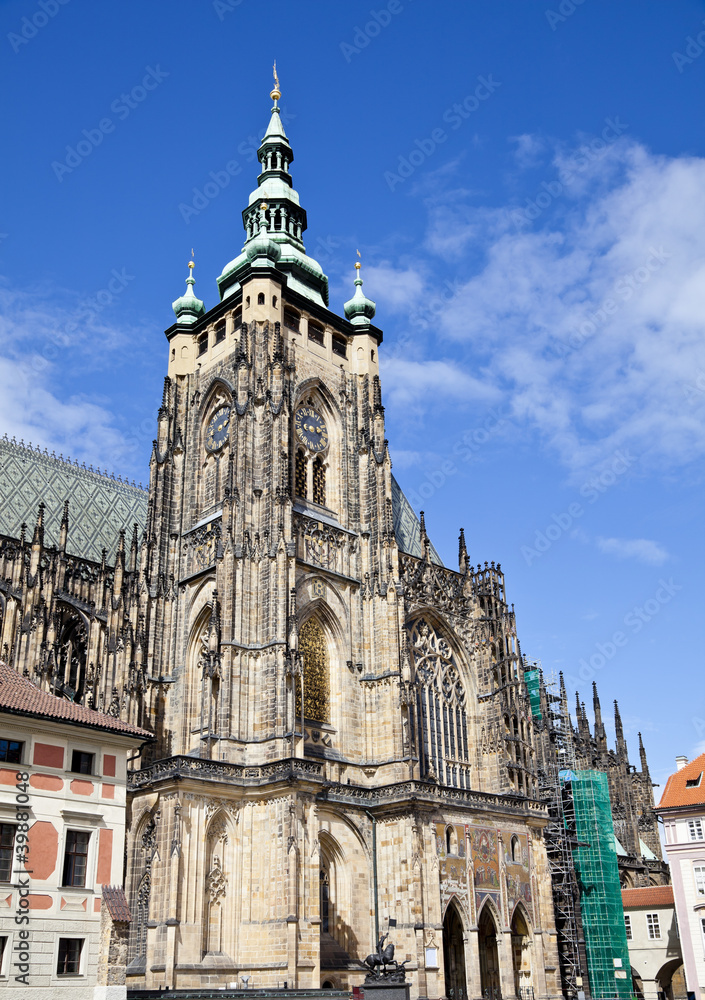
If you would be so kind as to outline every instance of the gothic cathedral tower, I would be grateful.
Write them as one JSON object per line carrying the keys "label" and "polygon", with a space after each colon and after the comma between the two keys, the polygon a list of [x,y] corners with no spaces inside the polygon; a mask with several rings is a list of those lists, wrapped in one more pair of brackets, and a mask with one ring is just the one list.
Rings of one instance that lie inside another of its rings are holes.
{"label": "gothic cathedral tower", "polygon": [[532,723],[514,625],[499,565],[471,568],[462,534],[458,570],[445,569],[392,475],[378,370],[382,332],[372,324],[376,305],[363,294],[359,265],[344,320],[329,309],[327,278],[301,242],[308,221],[291,180],[293,153],[280,118],[276,85],[269,124],[258,153],[261,171],[243,214],[245,247],[218,277],[219,303],[208,312],[194,293],[192,271],[167,332],[170,358],[152,457],[148,516],[141,567],[147,638],[146,712],[158,737],[150,759],[132,773],[128,887],[133,916],[127,985],[178,988],[247,982],[256,987],[350,987],[364,978],[363,960],[387,931],[412,984],[412,996],[440,996],[452,988],[470,994],[557,996],[560,991],[549,878],[541,832],[547,818],[537,798]]}

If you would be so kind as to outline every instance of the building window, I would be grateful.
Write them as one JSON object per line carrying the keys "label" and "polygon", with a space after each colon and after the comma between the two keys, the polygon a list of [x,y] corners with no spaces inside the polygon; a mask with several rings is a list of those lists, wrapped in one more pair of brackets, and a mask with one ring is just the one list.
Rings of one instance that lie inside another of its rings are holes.
{"label": "building window", "polygon": [[73,772],[83,774],[92,774],[93,770],[94,754],[77,750],[72,751],[71,770]]}
{"label": "building window", "polygon": [[689,834],[690,840],[694,841],[699,840],[703,840],[703,836],[702,823],[700,819],[688,820]]}
{"label": "building window", "polygon": [[519,838],[515,834],[511,839],[511,861],[517,863],[521,861],[521,851]]}
{"label": "building window", "polygon": [[265,303],[265,297],[264,293],[260,292],[258,295],[258,305],[264,305]]}
{"label": "building window", "polygon": [[695,788],[700,786],[702,776],[702,772],[695,778],[686,780],[685,788]]}
{"label": "building window", "polygon": [[414,694],[409,705],[409,729],[415,743],[415,750],[419,757],[421,773],[424,778],[431,777],[441,783],[462,788],[470,788],[470,764],[467,717],[465,709],[466,697],[457,660],[447,640],[427,621],[422,618],[407,625],[410,652],[414,667]]}
{"label": "building window", "polygon": [[7,823],[2,823],[0,826],[0,882],[5,883],[11,882],[11,878],[13,862],[13,855],[15,831],[15,826]]}
{"label": "building window", "polygon": [[343,358],[347,358],[347,342],[345,338],[333,333],[332,340],[332,349],[333,353]]}
{"label": "building window", "polygon": [[[329,668],[326,636],[319,622],[314,618],[309,618],[301,628],[299,635],[299,648],[303,661],[304,717],[311,721],[322,723],[329,722]],[[297,690],[296,708],[297,716],[301,715],[301,704],[300,691]]]}
{"label": "building window", "polygon": [[308,339],[312,341],[320,346],[324,346],[324,327],[317,323],[309,319],[308,328]]}
{"label": "building window", "polygon": [[705,865],[697,865],[693,867],[695,886],[697,894],[705,896]]}
{"label": "building window", "polygon": [[199,336],[198,341],[198,355],[199,357],[206,353],[208,346],[208,333],[206,332]]}
{"label": "building window", "polygon": [[57,975],[61,976],[80,975],[80,966],[83,943],[83,939],[73,938],[59,938],[59,946],[57,968]]}
{"label": "building window", "polygon": [[234,310],[232,315],[233,321],[233,329],[237,329],[242,323],[242,308],[241,306]]}
{"label": "building window", "polygon": [[68,830],[66,836],[66,844],[64,860],[62,885],[66,887],[85,887],[86,883],[87,862],[90,833],[81,831]]}
{"label": "building window", "polygon": [[322,457],[318,456],[314,459],[313,466],[313,502],[324,506],[326,501],[325,476],[325,469]]}
{"label": "building window", "polygon": [[278,299],[276,295],[275,294],[272,298],[272,304],[273,308],[276,308],[277,307]]}
{"label": "building window", "polygon": [[218,344],[225,340],[226,332],[226,325],[224,319],[217,324],[215,328],[215,332],[214,343]]}
{"label": "building window", "polygon": [[298,332],[300,328],[300,317],[298,313],[291,309],[285,307],[284,312],[284,325],[290,329]]}
{"label": "building window", "polygon": [[661,938],[659,919],[658,913],[647,913],[646,918],[648,935],[649,939],[654,940]]}
{"label": "building window", "polygon": [[307,465],[306,458],[302,450],[296,452],[295,467],[295,491],[296,495],[305,498],[307,497]]}
{"label": "building window", "polygon": [[0,761],[11,763],[21,763],[23,743],[15,740],[0,739]]}
{"label": "building window", "polygon": [[625,914],[624,916],[626,935],[627,940],[630,941],[632,940],[632,930],[631,915]]}

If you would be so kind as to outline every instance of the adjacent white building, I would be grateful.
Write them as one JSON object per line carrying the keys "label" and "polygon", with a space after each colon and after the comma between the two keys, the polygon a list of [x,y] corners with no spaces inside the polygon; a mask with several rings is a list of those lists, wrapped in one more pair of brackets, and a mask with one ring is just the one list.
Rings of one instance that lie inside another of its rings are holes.
{"label": "adjacent white building", "polygon": [[676,757],[677,769],[669,778],[657,810],[664,823],[665,847],[670,867],[688,992],[697,1000],[705,997],[705,753],[689,763],[686,757]]}
{"label": "adjacent white building", "polygon": [[136,749],[150,734],[113,717],[48,694],[0,662],[0,999],[49,1000],[65,997],[75,1000],[118,1000],[125,995],[125,957],[129,916],[122,891],[126,797],[126,760],[128,752]]}
{"label": "adjacent white building", "polygon": [[667,1000],[680,1000],[685,997],[685,986],[682,969],[682,957],[674,901],[673,886],[667,885],[622,889],[622,899],[634,988],[647,1000],[654,1000],[662,992]]}

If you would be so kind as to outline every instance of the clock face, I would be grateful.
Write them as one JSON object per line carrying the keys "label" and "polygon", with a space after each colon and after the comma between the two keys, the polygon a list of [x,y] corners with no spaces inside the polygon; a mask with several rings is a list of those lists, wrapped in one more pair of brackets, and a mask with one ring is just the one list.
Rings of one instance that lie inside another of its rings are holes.
{"label": "clock face", "polygon": [[218,450],[224,445],[228,438],[230,415],[230,408],[225,406],[218,409],[209,422],[206,431],[206,446],[207,450],[213,452]]}
{"label": "clock face", "polygon": [[295,428],[298,439],[310,450],[314,452],[321,452],[327,447],[329,442],[327,430],[324,420],[314,409],[308,406],[302,406],[295,413]]}

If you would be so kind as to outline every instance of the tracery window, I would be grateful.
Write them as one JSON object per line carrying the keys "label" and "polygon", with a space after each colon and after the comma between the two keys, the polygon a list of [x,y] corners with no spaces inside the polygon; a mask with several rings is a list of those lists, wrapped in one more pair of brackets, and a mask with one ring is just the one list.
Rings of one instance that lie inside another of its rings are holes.
{"label": "tracery window", "polygon": [[415,699],[410,706],[410,728],[416,738],[416,751],[419,757],[421,776],[427,778],[433,777],[443,784],[464,788],[470,788],[470,776],[467,722],[465,707],[466,697],[455,656],[448,642],[424,618],[408,624],[409,646],[415,670]]}
{"label": "tracery window", "polygon": [[313,462],[313,501],[318,504],[325,506],[326,498],[325,478],[326,476],[324,464],[321,457],[317,456]]}
{"label": "tracery window", "polygon": [[80,703],[83,699],[86,670],[87,646],[87,636],[84,622],[77,615],[65,614],[61,623],[58,646],[58,669],[53,682],[55,694]]}
{"label": "tracery window", "polygon": [[[317,619],[311,617],[301,627],[299,634],[299,649],[303,664],[303,698],[304,716],[307,720],[323,723],[330,722],[329,675],[329,661],[327,640],[323,629]],[[297,688],[296,707],[297,718],[301,713],[301,691]]]}

